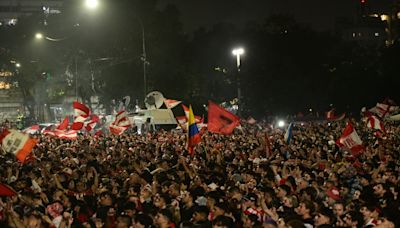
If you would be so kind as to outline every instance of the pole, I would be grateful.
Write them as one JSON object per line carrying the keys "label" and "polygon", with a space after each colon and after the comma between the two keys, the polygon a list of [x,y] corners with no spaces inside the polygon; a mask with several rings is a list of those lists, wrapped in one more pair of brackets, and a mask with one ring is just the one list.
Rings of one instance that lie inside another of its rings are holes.
{"label": "pole", "polygon": [[75,54],[75,100],[78,101],[78,85],[77,87],[78,83],[77,85],[78,77],[78,70],[77,61],[77,57]]}
{"label": "pole", "polygon": [[143,91],[144,99],[146,98],[147,92],[147,77],[146,72],[147,74],[146,64],[148,63],[147,60],[146,47],[145,34],[145,30],[144,25],[142,20],[138,15],[137,18],[140,24],[142,31],[142,54],[141,59],[143,63]]}
{"label": "pole", "polygon": [[238,54],[236,55],[237,59],[237,93],[238,99],[237,103],[238,107],[238,116],[242,115],[241,114],[241,94],[240,77],[240,64],[241,66],[240,58],[240,54]]}
{"label": "pole", "polygon": [[146,56],[147,58],[146,54],[145,37],[144,25],[143,24],[141,20],[142,32],[142,55],[143,67],[143,71],[144,89],[144,98],[146,98],[147,92],[147,82],[146,67],[147,61]]}

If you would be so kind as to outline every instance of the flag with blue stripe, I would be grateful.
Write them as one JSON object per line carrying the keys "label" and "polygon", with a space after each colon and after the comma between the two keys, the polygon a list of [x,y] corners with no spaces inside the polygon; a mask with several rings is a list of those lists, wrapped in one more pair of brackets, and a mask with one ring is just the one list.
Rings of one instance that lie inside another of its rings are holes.
{"label": "flag with blue stripe", "polygon": [[286,144],[290,144],[290,143],[292,136],[292,131],[293,123],[290,123],[288,127],[284,136],[284,141],[285,139]]}

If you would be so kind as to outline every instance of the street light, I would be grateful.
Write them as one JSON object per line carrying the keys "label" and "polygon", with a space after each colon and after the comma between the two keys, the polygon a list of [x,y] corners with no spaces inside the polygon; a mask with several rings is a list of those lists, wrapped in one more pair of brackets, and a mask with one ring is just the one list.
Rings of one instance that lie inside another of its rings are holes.
{"label": "street light", "polygon": [[20,69],[21,65],[20,63],[16,63],[15,65],[18,69],[19,67]]}
{"label": "street light", "polygon": [[238,113],[239,117],[241,113],[241,94],[240,79],[239,72],[240,74],[241,61],[240,56],[244,54],[244,49],[242,48],[237,48],[232,50],[232,54],[236,56],[237,75],[237,89],[238,109]]}
{"label": "street light", "polygon": [[41,33],[40,34],[39,32],[35,34],[35,38],[39,40],[45,39],[51,41],[55,42],[62,41],[66,39],[67,39],[67,37],[57,38],[53,38],[46,36]]}
{"label": "street light", "polygon": [[86,0],[85,3],[86,7],[92,10],[97,8],[99,4],[98,0]]}

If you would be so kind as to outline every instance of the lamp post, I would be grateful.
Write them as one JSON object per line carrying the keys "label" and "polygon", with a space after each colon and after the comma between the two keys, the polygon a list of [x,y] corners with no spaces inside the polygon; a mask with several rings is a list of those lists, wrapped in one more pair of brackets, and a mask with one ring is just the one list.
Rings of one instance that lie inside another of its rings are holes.
{"label": "lamp post", "polygon": [[146,65],[150,64],[149,63],[147,60],[146,48],[145,31],[144,25],[142,20],[141,18],[137,16],[139,22],[141,27],[142,33],[142,51],[141,60],[143,63],[143,78],[144,82],[143,83],[143,87],[144,99],[146,98],[147,92],[147,69]]}
{"label": "lamp post", "polygon": [[241,94],[240,77],[239,73],[240,75],[241,62],[241,58],[240,58],[244,53],[244,49],[242,48],[236,48],[232,50],[232,54],[236,56],[237,75],[237,95],[238,103],[237,101],[238,109],[238,114],[240,117],[241,113]]}

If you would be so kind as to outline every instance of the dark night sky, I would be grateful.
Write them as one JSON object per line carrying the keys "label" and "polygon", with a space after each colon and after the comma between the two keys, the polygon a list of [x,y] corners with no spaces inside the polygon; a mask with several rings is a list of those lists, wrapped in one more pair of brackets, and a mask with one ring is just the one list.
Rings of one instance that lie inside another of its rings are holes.
{"label": "dark night sky", "polygon": [[176,4],[180,10],[184,27],[186,31],[191,31],[200,26],[208,26],[218,22],[229,22],[240,25],[247,21],[252,20],[261,21],[269,15],[281,13],[286,14],[292,14],[298,22],[309,25],[318,30],[329,30],[333,29],[335,20],[339,17],[353,17],[357,12],[358,0],[160,0],[162,6],[169,3]]}

